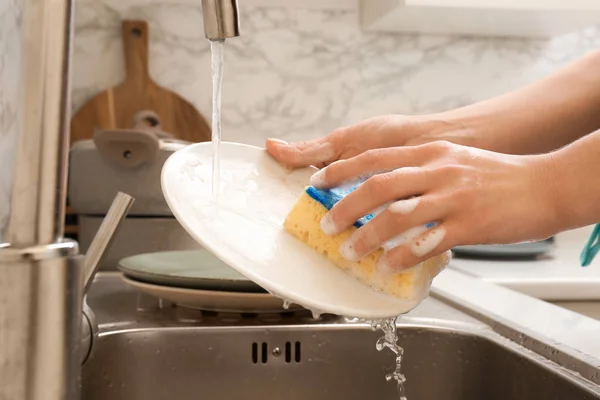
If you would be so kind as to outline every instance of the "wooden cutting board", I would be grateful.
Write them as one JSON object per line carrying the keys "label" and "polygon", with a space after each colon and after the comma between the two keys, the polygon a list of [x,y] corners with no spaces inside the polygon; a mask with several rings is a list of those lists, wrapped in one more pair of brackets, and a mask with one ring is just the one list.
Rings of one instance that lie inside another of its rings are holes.
{"label": "wooden cutting board", "polygon": [[125,20],[122,24],[122,32],[126,69],[126,78],[123,83],[98,94],[79,109],[71,121],[71,144],[79,140],[92,139],[95,129],[125,129],[132,128],[134,115],[139,111],[148,110],[155,112],[159,117],[162,130],[171,134],[176,138],[193,142],[207,141],[211,139],[211,129],[207,122],[194,106],[177,94],[160,86],[153,81],[149,73],[148,64],[149,31],[147,22],[136,20]]}

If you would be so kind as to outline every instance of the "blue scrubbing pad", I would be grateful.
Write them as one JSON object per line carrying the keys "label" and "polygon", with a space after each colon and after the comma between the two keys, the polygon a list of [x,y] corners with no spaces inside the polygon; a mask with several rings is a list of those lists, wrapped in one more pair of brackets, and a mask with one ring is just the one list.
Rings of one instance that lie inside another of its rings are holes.
{"label": "blue scrubbing pad", "polygon": [[[321,204],[328,210],[329,210],[339,201],[357,188],[364,181],[359,181],[358,183],[341,185],[343,186],[330,189],[319,189],[312,186],[307,187],[305,191],[310,197]],[[359,228],[372,219],[386,208],[388,204],[385,204],[374,212],[366,215],[357,220],[354,224],[355,228]],[[426,228],[432,228],[437,224],[431,222],[426,224]]]}
{"label": "blue scrubbing pad", "polygon": [[[324,206],[328,211],[338,202],[347,195],[356,189],[361,182],[357,184],[349,184],[331,189],[318,189],[310,185],[306,190],[306,193],[312,198]],[[375,214],[368,214],[357,220],[354,224],[355,227],[359,228],[365,224],[375,216]]]}

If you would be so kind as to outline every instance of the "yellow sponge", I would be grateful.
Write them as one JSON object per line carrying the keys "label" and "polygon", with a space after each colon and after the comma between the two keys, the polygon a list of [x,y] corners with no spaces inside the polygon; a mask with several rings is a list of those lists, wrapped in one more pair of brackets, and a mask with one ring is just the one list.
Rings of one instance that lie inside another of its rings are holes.
{"label": "yellow sponge", "polygon": [[328,210],[323,204],[304,192],[287,216],[283,225],[285,230],[321,254],[325,255],[336,265],[349,273],[365,284],[376,290],[399,298],[413,300],[421,300],[428,296],[432,279],[444,269],[449,260],[448,252],[432,258],[408,270],[390,275],[381,273],[374,267],[383,250],[379,250],[357,262],[352,262],[343,258],[339,250],[341,244],[356,231],[357,227],[353,226],[345,231],[333,236],[329,236],[323,233],[320,227],[320,221]]}

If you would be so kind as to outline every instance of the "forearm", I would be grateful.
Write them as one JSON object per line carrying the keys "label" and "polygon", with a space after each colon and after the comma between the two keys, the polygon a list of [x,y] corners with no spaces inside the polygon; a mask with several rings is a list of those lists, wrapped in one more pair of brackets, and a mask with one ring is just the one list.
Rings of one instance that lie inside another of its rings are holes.
{"label": "forearm", "polygon": [[452,141],[471,146],[499,152],[514,154],[531,154],[548,152],[559,148],[583,136],[600,128],[600,50],[589,54],[541,81],[510,93],[492,99],[440,114],[435,117],[451,128],[447,133]]}
{"label": "forearm", "polygon": [[553,185],[552,184],[553,200],[556,204],[557,218],[560,224],[559,229],[564,230],[585,226],[600,222],[600,131],[591,134],[563,148],[547,155],[551,160],[551,167],[549,173],[552,177]]}

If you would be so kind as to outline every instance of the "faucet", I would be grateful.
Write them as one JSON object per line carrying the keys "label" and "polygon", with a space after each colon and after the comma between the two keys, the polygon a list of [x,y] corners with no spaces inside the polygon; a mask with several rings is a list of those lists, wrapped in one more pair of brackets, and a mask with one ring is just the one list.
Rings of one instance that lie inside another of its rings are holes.
{"label": "faucet", "polygon": [[[77,242],[64,238],[64,227],[69,148],[70,92],[74,0],[26,0],[23,8],[22,37],[24,63],[20,112],[20,133],[15,163],[10,215],[6,237],[9,243],[0,243],[0,400],[79,400],[79,379],[82,361],[89,352],[90,338],[93,334],[84,297],[95,275],[98,263],[109,246],[119,225],[131,206],[133,198],[122,193],[118,194],[85,257],[80,254]],[[238,0],[202,0],[205,37],[211,40],[222,40],[239,35]]]}
{"label": "faucet", "polygon": [[238,7],[237,0],[202,0],[204,28],[206,38],[210,40],[224,40],[228,38],[239,36],[239,26]]}

